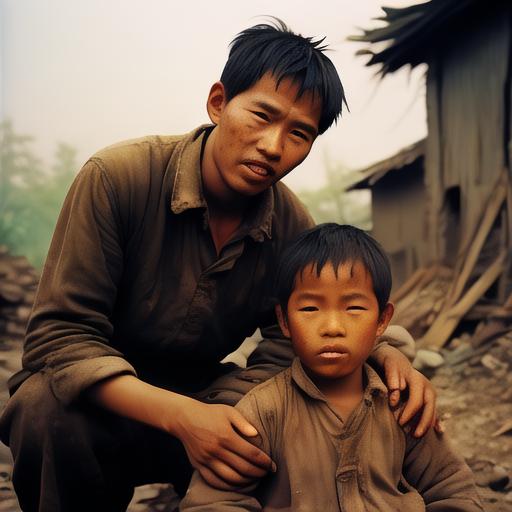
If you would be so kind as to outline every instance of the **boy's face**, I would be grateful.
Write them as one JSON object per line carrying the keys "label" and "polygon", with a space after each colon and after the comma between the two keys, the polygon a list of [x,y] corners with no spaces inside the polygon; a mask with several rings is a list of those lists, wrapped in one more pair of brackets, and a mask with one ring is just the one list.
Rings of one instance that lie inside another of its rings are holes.
{"label": "boy's face", "polygon": [[227,101],[222,83],[218,82],[212,86],[208,100],[208,111],[212,122],[217,125],[208,140],[203,161],[207,163],[209,173],[213,173],[217,179],[207,181],[215,184],[220,189],[208,191],[218,197],[243,196],[253,196],[268,188],[287,174],[306,158],[317,135],[321,111],[321,101],[313,97],[311,93],[306,93],[297,99],[298,87],[289,79],[283,79],[277,89],[275,80],[270,74],[266,74],[250,88]]}
{"label": "boy's face", "polygon": [[333,266],[329,262],[323,267],[319,277],[312,265],[305,268],[302,277],[298,275],[288,303],[286,319],[278,306],[277,311],[280,324],[284,334],[291,338],[295,352],[310,375],[320,379],[335,379],[348,376],[359,370],[373,349],[377,337],[383,333],[393,313],[393,306],[389,303],[380,315],[371,277],[360,261],[354,263],[347,263],[339,266],[336,278]]}

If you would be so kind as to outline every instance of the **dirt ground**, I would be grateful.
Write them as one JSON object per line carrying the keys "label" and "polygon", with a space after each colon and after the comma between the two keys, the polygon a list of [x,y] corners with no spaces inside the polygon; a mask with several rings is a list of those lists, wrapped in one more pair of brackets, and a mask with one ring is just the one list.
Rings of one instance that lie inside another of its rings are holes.
{"label": "dirt ground", "polygon": [[[429,370],[430,376],[438,391],[439,412],[443,415],[447,434],[473,470],[485,508],[489,512],[512,511],[512,332],[488,344],[483,350],[475,352],[466,340],[456,340],[452,344],[452,349],[443,353],[445,363],[435,370]],[[154,485],[137,488],[128,512],[174,512],[178,503],[171,490],[166,485]],[[11,473],[10,456],[7,448],[0,444],[0,512],[16,512],[20,511],[10,480]],[[3,405],[7,397],[5,383],[9,375],[19,367],[20,355],[20,343],[2,341],[0,345],[0,400]]]}

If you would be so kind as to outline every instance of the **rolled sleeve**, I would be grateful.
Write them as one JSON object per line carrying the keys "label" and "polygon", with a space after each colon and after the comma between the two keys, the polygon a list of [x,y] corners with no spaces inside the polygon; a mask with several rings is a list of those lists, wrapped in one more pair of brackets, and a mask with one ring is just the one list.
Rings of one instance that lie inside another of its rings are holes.
{"label": "rolled sleeve", "polygon": [[111,345],[113,329],[111,317],[123,268],[122,229],[116,198],[105,172],[96,162],[89,161],[79,173],[67,196],[60,214],[41,278],[32,313],[28,323],[23,362],[24,370],[29,372],[46,371],[50,377],[52,387],[58,399],[66,403],[73,401],[81,392],[98,381],[115,375],[135,372],[119,350]]}

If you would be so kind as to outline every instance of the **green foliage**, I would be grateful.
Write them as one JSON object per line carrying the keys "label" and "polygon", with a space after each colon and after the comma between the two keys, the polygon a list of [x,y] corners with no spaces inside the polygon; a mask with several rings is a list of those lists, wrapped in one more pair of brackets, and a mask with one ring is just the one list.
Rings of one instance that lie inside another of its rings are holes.
{"label": "green foliage", "polygon": [[303,190],[298,192],[299,198],[304,202],[314,219],[317,223],[336,222],[343,224],[351,224],[366,230],[371,230],[371,212],[370,199],[368,191],[360,191],[346,192],[346,188],[353,182],[354,172],[339,164],[334,165],[326,159],[327,186],[313,190]]}
{"label": "green foliage", "polygon": [[0,243],[8,246],[12,253],[25,255],[34,266],[41,267],[44,261],[60,207],[76,171],[76,150],[67,144],[60,143],[55,154],[55,162],[51,169],[45,170],[40,160],[35,157],[30,147],[31,137],[15,133],[10,121],[0,122]]}

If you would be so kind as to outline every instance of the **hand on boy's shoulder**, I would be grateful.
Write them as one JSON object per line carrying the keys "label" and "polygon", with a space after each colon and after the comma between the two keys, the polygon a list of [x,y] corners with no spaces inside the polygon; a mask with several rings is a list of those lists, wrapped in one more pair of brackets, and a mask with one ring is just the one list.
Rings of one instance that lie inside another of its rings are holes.
{"label": "hand on boy's shoulder", "polygon": [[264,476],[268,471],[273,470],[275,466],[269,456],[256,445],[247,440],[258,435],[257,430],[244,417],[239,411],[230,406],[215,404],[203,404],[197,401],[193,407],[183,411],[176,434],[182,442],[192,465],[201,475],[206,482],[216,488],[223,490],[234,490]]}

